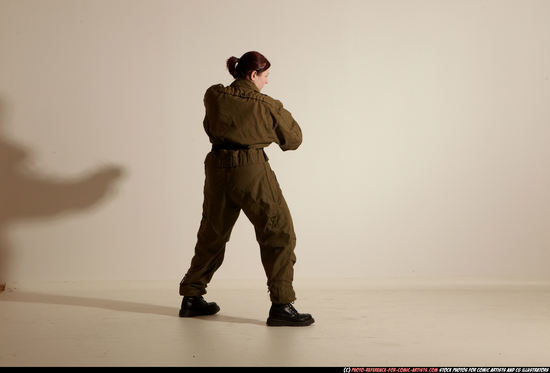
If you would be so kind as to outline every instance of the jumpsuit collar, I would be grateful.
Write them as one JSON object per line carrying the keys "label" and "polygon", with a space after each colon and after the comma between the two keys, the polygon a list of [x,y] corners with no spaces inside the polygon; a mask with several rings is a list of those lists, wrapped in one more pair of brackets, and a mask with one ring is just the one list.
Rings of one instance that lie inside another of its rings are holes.
{"label": "jumpsuit collar", "polygon": [[239,78],[235,80],[231,83],[232,88],[233,87],[238,88],[246,90],[252,90],[258,92],[259,92],[259,90],[257,86],[251,81],[247,79]]}

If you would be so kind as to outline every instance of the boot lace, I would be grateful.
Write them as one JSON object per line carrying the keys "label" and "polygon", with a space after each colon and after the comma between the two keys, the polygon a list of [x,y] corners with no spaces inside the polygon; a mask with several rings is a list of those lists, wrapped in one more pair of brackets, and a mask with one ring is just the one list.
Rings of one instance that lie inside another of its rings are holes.
{"label": "boot lace", "polygon": [[293,315],[298,316],[299,314],[299,312],[294,308],[293,303],[294,302],[292,302],[288,304],[288,307]]}

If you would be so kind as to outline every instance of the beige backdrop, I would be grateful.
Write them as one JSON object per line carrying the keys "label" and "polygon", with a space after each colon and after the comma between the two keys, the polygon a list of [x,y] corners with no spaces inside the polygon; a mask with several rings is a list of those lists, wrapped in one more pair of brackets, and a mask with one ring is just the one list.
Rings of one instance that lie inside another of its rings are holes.
{"label": "beige backdrop", "polygon": [[[297,234],[296,278],[355,277],[378,282],[395,276],[410,281],[550,281],[550,0],[307,1],[67,0],[0,0],[0,237],[2,275],[14,281],[148,279],[180,279],[190,262],[201,217],[204,157],[210,146],[202,127],[204,90],[212,84],[232,82],[225,68],[225,58],[252,50],[262,51],[272,63],[270,81],[263,92],[282,101],[302,126],[305,141],[298,151],[282,153],[275,144],[266,149],[292,213]],[[214,279],[264,278],[252,226],[242,212],[227,248],[226,260]]]}

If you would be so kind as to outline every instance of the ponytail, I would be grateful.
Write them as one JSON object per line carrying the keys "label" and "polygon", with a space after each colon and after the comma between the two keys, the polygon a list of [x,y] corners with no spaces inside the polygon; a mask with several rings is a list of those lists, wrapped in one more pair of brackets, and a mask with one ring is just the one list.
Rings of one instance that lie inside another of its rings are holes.
{"label": "ponytail", "polygon": [[240,76],[239,75],[237,71],[237,63],[239,62],[239,58],[232,56],[227,61],[227,68],[230,74],[236,79]]}

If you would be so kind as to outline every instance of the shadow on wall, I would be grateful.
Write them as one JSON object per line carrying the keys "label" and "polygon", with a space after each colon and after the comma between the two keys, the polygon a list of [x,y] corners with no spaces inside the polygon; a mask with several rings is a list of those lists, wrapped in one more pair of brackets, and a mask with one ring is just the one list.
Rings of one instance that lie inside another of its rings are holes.
{"label": "shadow on wall", "polygon": [[88,209],[102,200],[113,188],[116,180],[122,176],[123,172],[122,168],[114,166],[103,167],[84,177],[76,179],[62,179],[34,174],[26,168],[31,153],[22,146],[12,143],[4,137],[3,128],[7,121],[9,108],[5,101],[0,98],[0,291],[5,289],[6,276],[9,266],[11,249],[6,236],[9,225],[25,220],[50,217],[63,213]]}

